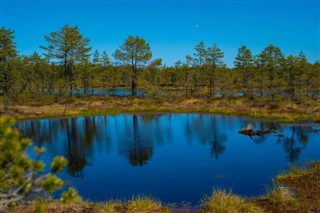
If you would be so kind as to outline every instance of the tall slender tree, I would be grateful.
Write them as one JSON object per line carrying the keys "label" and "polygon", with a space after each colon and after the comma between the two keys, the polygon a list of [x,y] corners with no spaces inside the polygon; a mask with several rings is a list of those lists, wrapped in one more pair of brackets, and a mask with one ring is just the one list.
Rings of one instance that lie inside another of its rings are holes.
{"label": "tall slender tree", "polygon": [[302,52],[301,51],[297,57],[298,61],[297,62],[297,84],[299,91],[299,96],[305,95],[308,93],[309,79],[311,68],[304,53]]}
{"label": "tall slender tree", "polygon": [[254,63],[256,76],[255,81],[258,85],[258,92],[261,98],[262,97],[264,96],[265,80],[265,74],[264,69],[263,69],[265,65],[265,61],[263,59],[262,54],[254,56]]}
{"label": "tall slender tree", "polygon": [[291,55],[290,55],[286,58],[285,65],[284,63],[285,67],[287,76],[286,75],[287,81],[288,88],[291,96],[292,101],[293,100],[296,98],[297,80],[297,66],[298,58]]}
{"label": "tall slender tree", "polygon": [[185,90],[186,94],[187,95],[188,95],[188,91],[190,88],[190,92],[191,96],[193,92],[193,88],[191,87],[195,86],[197,86],[193,84],[194,77],[193,79],[194,74],[193,69],[192,69],[194,65],[194,60],[191,56],[187,55],[185,58],[185,62],[183,67],[184,71]]}
{"label": "tall slender tree", "polygon": [[207,49],[207,63],[210,65],[211,69],[209,72],[209,92],[208,90],[209,96],[213,96],[215,91],[215,73],[217,69],[217,68],[223,64],[223,61],[221,60],[224,56],[224,54],[221,50],[220,47],[219,49],[215,43],[212,46]]}
{"label": "tall slender tree", "polygon": [[68,25],[64,25],[60,30],[55,32],[52,32],[44,37],[48,44],[47,46],[39,46],[48,52],[44,55],[51,59],[55,59],[59,62],[63,64],[63,68],[65,81],[69,83],[70,87],[71,93],[73,93],[75,84],[74,85],[75,77],[75,64],[76,64],[89,59],[91,48],[89,45],[89,39],[83,37],[79,30],[78,26],[72,27]]}
{"label": "tall slender tree", "polygon": [[202,80],[205,79],[204,72],[204,65],[207,55],[207,50],[206,50],[204,42],[201,41],[200,43],[196,45],[194,49],[197,51],[194,54],[194,59],[196,63],[199,70],[199,86],[203,86],[204,81]]}
{"label": "tall slender tree", "polygon": [[313,72],[312,71],[313,75],[311,76],[313,76],[312,89],[312,96],[315,97],[315,93],[320,93],[320,61],[316,61],[312,66]]}
{"label": "tall slender tree", "polygon": [[138,37],[139,36],[132,36],[130,35],[120,47],[115,51],[113,55],[115,59],[121,62],[126,66],[130,66],[131,70],[131,82],[132,96],[136,96],[137,79],[137,75],[138,69],[142,67],[149,62],[152,56],[152,55],[149,44],[143,39]]}
{"label": "tall slender tree", "polygon": [[235,67],[241,71],[242,77],[242,81],[243,87],[245,94],[248,92],[248,88],[249,72],[253,65],[253,57],[250,50],[245,46],[243,46],[238,49],[238,53],[234,63]]}
{"label": "tall slender tree", "polygon": [[268,73],[268,80],[269,78],[268,87],[268,91],[271,96],[271,97],[273,101],[276,94],[278,88],[275,87],[279,87],[279,83],[275,82],[275,81],[280,73],[281,67],[284,60],[283,55],[280,49],[280,48],[277,47],[273,45],[268,45],[262,52],[260,55],[260,59],[262,62],[264,66],[264,70]]}

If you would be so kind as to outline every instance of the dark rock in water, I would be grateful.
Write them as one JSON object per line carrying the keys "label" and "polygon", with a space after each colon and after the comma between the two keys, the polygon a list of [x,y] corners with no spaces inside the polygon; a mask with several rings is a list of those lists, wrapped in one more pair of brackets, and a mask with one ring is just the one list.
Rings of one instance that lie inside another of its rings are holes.
{"label": "dark rock in water", "polygon": [[258,131],[251,129],[242,129],[244,130],[240,130],[238,133],[250,136],[260,136],[273,133],[277,133],[276,132],[275,130],[256,130]]}
{"label": "dark rock in water", "polygon": [[314,129],[313,132],[320,132],[320,129]]}

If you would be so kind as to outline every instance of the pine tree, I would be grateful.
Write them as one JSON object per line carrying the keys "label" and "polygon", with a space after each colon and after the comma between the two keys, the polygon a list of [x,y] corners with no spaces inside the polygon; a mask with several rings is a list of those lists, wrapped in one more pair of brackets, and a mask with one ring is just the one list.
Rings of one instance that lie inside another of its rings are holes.
{"label": "pine tree", "polygon": [[212,46],[207,49],[207,63],[210,65],[211,69],[209,72],[209,92],[208,90],[209,96],[213,96],[215,91],[215,73],[218,67],[222,65],[223,65],[223,63],[221,59],[224,57],[224,53],[222,52],[220,48],[219,49],[215,43]]}
{"label": "pine tree", "polygon": [[205,77],[204,67],[205,61],[207,57],[207,50],[206,50],[204,42],[201,41],[200,43],[195,46],[196,53],[194,53],[194,60],[196,63],[199,70],[199,85],[200,87],[203,86]]}
{"label": "pine tree", "polygon": [[280,74],[282,64],[284,60],[283,59],[283,55],[280,49],[280,48],[277,47],[273,45],[268,45],[262,52],[259,56],[260,58],[261,63],[263,64],[263,68],[266,73],[267,73],[269,82],[268,82],[267,86],[269,94],[273,100],[279,89],[279,82],[275,82],[280,78],[278,78]]}
{"label": "pine tree", "polygon": [[253,65],[253,57],[250,50],[245,46],[243,46],[238,49],[238,53],[236,58],[235,59],[234,66],[235,64],[236,69],[240,70],[242,74],[242,86],[244,91],[242,91],[246,94],[248,90],[248,83],[250,76],[250,71]]}
{"label": "pine tree", "polygon": [[113,54],[114,58],[122,63],[126,66],[130,66],[131,74],[131,82],[132,96],[136,96],[137,79],[138,69],[140,68],[148,62],[149,62],[152,56],[152,55],[149,44],[143,39],[136,36],[135,37],[130,35],[120,47]]}
{"label": "pine tree", "polygon": [[10,85],[13,80],[11,70],[12,72],[12,66],[11,62],[15,60],[17,56],[16,47],[16,45],[14,41],[14,32],[8,29],[6,29],[2,27],[1,29],[0,27],[0,95],[8,95],[9,90],[11,85]]}
{"label": "pine tree", "polygon": [[47,47],[41,46],[40,47],[48,52],[44,55],[51,59],[56,59],[63,64],[63,68],[64,76],[65,81],[69,83],[70,87],[71,93],[73,93],[75,88],[74,81],[76,80],[75,71],[75,65],[89,59],[91,48],[89,45],[89,38],[83,38],[82,33],[81,35],[77,26],[73,27],[66,25],[59,30],[60,31],[52,32],[49,35],[45,36],[45,40],[47,41],[48,45]]}
{"label": "pine tree", "polygon": [[289,92],[292,100],[295,100],[296,98],[297,89],[298,89],[297,85],[298,69],[297,65],[298,61],[298,58],[291,55],[290,55],[286,58],[285,63],[285,67],[284,67],[286,74],[286,79],[288,87]]}

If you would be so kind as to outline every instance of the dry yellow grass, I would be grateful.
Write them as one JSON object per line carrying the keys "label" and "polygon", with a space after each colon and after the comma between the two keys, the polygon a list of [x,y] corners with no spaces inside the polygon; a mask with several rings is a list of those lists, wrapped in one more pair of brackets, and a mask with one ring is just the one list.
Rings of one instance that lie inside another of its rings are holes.
{"label": "dry yellow grass", "polygon": [[199,112],[244,115],[247,115],[259,118],[264,118],[277,119],[288,122],[300,121],[304,121],[308,120],[316,122],[320,122],[320,100],[307,99],[302,103],[297,103],[284,98],[280,99],[273,103],[269,103],[268,99],[262,100],[243,97],[219,99],[221,98],[211,99],[186,98],[179,96],[174,97],[165,97],[157,99],[152,99],[125,97],[109,97],[106,99],[98,99],[94,97],[88,100],[76,99],[72,100],[68,105],[62,104],[43,105],[41,104],[36,105],[26,103],[23,105],[18,105],[13,103],[10,107],[11,111],[8,115],[20,119],[61,116],[92,115],[105,114],[114,114],[126,112]]}
{"label": "dry yellow grass", "polygon": [[278,186],[270,190],[266,196],[261,198],[256,201],[257,204],[265,209],[269,212],[282,213],[290,213],[313,212],[320,212],[320,162],[316,163],[312,163],[311,166],[309,164],[307,169],[303,170],[299,169],[290,169],[289,173],[278,175],[275,179]]}
{"label": "dry yellow grass", "polygon": [[203,208],[202,212],[207,213],[258,213],[256,212],[262,213],[265,211],[264,210],[252,203],[246,201],[238,196],[234,195],[230,192],[228,192],[224,190],[215,190],[210,197],[204,199],[202,203],[203,207]]}
{"label": "dry yellow grass", "polygon": [[10,212],[15,213],[32,213],[36,212],[61,213],[77,213],[94,212],[94,204],[86,202],[74,202],[70,204],[63,204],[59,202],[52,202],[36,204],[25,205],[14,208],[11,209]]}
{"label": "dry yellow grass", "polygon": [[24,205],[11,209],[10,212],[15,213],[22,213],[20,212],[27,213],[39,212],[60,213],[169,213],[173,211],[163,206],[159,202],[155,201],[150,198],[146,197],[137,197],[127,202],[115,201],[110,201],[103,203],[93,203],[81,201],[82,202],[74,202],[70,204],[63,204],[59,202],[45,202],[43,203]]}

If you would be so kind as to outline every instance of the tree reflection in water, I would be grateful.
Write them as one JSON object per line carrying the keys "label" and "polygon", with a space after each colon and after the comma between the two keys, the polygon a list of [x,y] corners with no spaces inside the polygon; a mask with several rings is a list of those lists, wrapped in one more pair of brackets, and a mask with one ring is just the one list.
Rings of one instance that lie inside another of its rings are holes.
{"label": "tree reflection in water", "polygon": [[[152,140],[149,136],[147,132],[146,135],[141,136],[139,130],[139,124],[137,115],[133,115],[132,118],[132,124],[131,128],[126,124],[128,128],[126,132],[125,138],[119,143],[120,145],[120,149],[119,153],[129,159],[130,164],[133,166],[142,166],[146,164],[147,164],[148,160],[151,159],[153,152],[153,147]],[[126,122],[131,122],[127,120],[126,120]]]}
{"label": "tree reflection in water", "polygon": [[[214,159],[219,159],[219,156],[226,150],[225,145],[226,140],[227,142],[227,135],[223,131],[225,130],[220,129],[217,120],[217,116],[213,115],[209,115],[201,114],[197,115],[191,114],[192,115],[187,115],[187,119],[185,125],[185,130],[188,137],[188,143],[191,144],[191,141],[194,139],[200,142],[201,144],[210,146],[210,156],[216,158]],[[189,121],[192,120],[192,122]]]}
{"label": "tree reflection in water", "polygon": [[[228,136],[232,137],[237,134],[238,130],[252,121],[246,121],[238,117],[213,115],[199,114],[144,114],[138,115],[99,116],[95,117],[83,117],[64,119],[33,120],[21,122],[16,125],[22,132],[23,135],[32,138],[36,146],[45,146],[52,156],[63,154],[68,159],[69,163],[67,170],[73,177],[83,177],[83,170],[94,158],[95,152],[103,152],[100,150],[105,150],[107,156],[111,153],[111,147],[117,147],[116,153],[127,159],[130,165],[135,166],[144,166],[150,161],[154,153],[155,146],[162,146],[168,143],[186,143],[191,146],[194,143],[199,143],[209,147],[209,155],[213,158],[218,159],[226,150]],[[266,141],[272,142],[276,136],[276,142],[282,145],[288,161],[292,163],[298,160],[302,151],[306,146],[309,140],[309,135],[314,132],[312,126],[304,126],[298,125],[288,126],[273,122],[256,122],[256,129],[267,130],[277,129],[279,132],[270,136],[256,137],[252,137],[255,144],[261,144]],[[174,141],[178,139],[182,141]]]}
{"label": "tree reflection in water", "polygon": [[227,136],[228,135],[219,133],[218,128],[217,120],[216,116],[212,116],[213,123],[212,128],[213,135],[212,139],[209,140],[212,141],[211,146],[211,153],[210,153],[213,158],[214,155],[215,159],[218,159],[220,154],[224,152],[225,150],[226,149],[224,144],[227,140]]}
{"label": "tree reflection in water", "polygon": [[69,120],[64,120],[65,123],[66,121],[67,141],[67,148],[66,157],[68,160],[68,172],[73,176],[78,177],[82,177],[83,173],[82,172],[84,168],[87,163],[85,152],[85,148],[81,142],[82,141],[78,139],[78,131],[76,118],[71,118],[69,123]]}
{"label": "tree reflection in water", "polygon": [[308,134],[312,133],[312,127],[304,126],[294,126],[290,127],[291,131],[291,135],[286,137],[279,137],[278,142],[283,143],[284,150],[287,155],[287,159],[292,163],[298,160],[302,150],[306,147],[306,145],[308,142],[309,138]]}
{"label": "tree reflection in water", "polygon": [[[290,131],[288,135],[282,135],[281,133],[285,130],[283,126],[279,123],[271,122],[260,122],[256,124],[256,128],[260,130],[277,130],[277,143],[279,143],[283,144],[284,150],[287,156],[287,160],[291,163],[292,163],[298,160],[302,150],[303,150],[308,142],[309,134],[313,132],[313,128],[310,126],[295,126],[287,127],[291,130]],[[271,135],[263,135],[261,136],[254,136],[250,138],[257,144],[260,144],[266,141],[266,139]]]}

